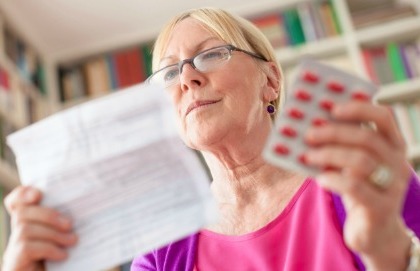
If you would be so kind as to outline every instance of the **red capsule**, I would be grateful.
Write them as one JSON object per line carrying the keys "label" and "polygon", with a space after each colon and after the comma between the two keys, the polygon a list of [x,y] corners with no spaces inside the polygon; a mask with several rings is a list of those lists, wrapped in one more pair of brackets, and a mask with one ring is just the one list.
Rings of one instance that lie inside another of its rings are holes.
{"label": "red capsule", "polygon": [[302,164],[307,165],[307,160],[305,154],[302,154],[298,156],[298,161]]}
{"label": "red capsule", "polygon": [[311,122],[313,126],[317,126],[317,127],[326,125],[327,124],[327,120],[326,120],[322,118],[313,118]]}
{"label": "red capsule", "polygon": [[327,88],[331,91],[335,93],[343,93],[345,89],[344,85],[336,81],[331,81],[327,83]]}
{"label": "red capsule", "polygon": [[369,95],[365,93],[360,91],[355,91],[357,92],[352,93],[352,99],[362,101],[368,101],[370,100],[370,96]]}
{"label": "red capsule", "polygon": [[279,155],[288,155],[290,151],[289,150],[286,146],[281,144],[276,144],[274,148],[274,152]]}
{"label": "red capsule", "polygon": [[312,72],[308,71],[307,71],[303,73],[302,79],[307,82],[310,83],[318,83],[319,81],[319,76],[316,74]]}
{"label": "red capsule", "polygon": [[324,167],[323,170],[324,171],[336,171],[339,169],[331,165],[328,165]]}
{"label": "red capsule", "polygon": [[289,117],[290,117],[294,119],[299,119],[299,120],[304,118],[304,113],[298,109],[296,108],[291,108],[288,112]]}
{"label": "red capsule", "polygon": [[328,100],[322,100],[321,102],[320,100],[319,106],[324,110],[330,112],[332,109],[334,105],[334,103],[332,101]]}
{"label": "red capsule", "polygon": [[296,99],[300,100],[305,102],[313,100],[312,99],[312,95],[308,92],[304,90],[300,89],[302,90],[298,90],[295,95]]}
{"label": "red capsule", "polygon": [[281,134],[282,134],[287,137],[293,138],[297,136],[297,134],[296,130],[291,127],[287,126],[285,127],[284,127],[280,130]]}

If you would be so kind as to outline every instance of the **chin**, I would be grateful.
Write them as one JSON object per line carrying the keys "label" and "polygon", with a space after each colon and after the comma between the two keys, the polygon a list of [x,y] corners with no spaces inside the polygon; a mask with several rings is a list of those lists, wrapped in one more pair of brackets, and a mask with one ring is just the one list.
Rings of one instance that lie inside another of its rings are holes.
{"label": "chin", "polygon": [[216,143],[220,143],[222,139],[221,132],[220,134],[220,129],[210,128],[212,129],[198,129],[198,128],[193,131],[191,131],[191,130],[183,136],[183,140],[187,146],[193,149],[200,150],[205,150]]}

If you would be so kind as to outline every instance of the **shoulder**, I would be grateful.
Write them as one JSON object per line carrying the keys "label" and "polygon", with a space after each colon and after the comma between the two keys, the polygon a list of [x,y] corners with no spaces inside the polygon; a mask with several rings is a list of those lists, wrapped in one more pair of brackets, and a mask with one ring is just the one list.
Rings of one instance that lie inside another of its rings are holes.
{"label": "shoulder", "polygon": [[197,246],[198,234],[193,234],[175,242],[168,244],[168,245],[153,251],[145,255],[141,255],[135,258],[132,263],[131,271],[142,271],[175,270],[192,270],[194,262],[196,251]]}

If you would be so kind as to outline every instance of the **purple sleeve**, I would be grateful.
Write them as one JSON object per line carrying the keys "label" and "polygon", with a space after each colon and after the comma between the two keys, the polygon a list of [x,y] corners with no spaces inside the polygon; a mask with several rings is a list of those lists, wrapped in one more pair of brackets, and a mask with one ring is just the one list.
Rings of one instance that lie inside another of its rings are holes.
{"label": "purple sleeve", "polygon": [[[420,182],[419,178],[413,170],[412,172],[407,190],[403,210],[403,217],[406,224],[409,228],[415,232],[417,236],[420,236],[420,214],[419,210],[420,204]],[[345,208],[343,204],[339,195],[333,193],[333,201],[339,221],[343,228],[346,216]],[[355,261],[359,269],[360,270],[364,271],[365,267],[360,258],[356,253],[353,253]]]}
{"label": "purple sleeve", "polygon": [[159,249],[155,250],[150,253],[146,255],[142,255],[134,259],[131,265],[131,271],[189,271],[193,270],[195,262],[195,258],[198,239],[198,234],[193,234],[183,239],[179,240]]}
{"label": "purple sleeve", "polygon": [[133,261],[131,265],[130,271],[156,271],[156,264],[155,259],[156,259],[155,255],[155,251],[153,251],[153,252],[146,255],[140,257],[136,257]]}
{"label": "purple sleeve", "polygon": [[419,178],[413,170],[411,177],[404,204],[403,215],[405,222],[410,229],[414,231],[419,238],[420,236],[420,182]]}

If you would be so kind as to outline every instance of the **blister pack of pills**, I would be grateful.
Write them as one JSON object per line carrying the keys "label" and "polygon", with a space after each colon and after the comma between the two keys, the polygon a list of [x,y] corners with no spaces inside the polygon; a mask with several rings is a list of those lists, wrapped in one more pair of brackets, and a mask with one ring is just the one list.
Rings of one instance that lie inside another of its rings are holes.
{"label": "blister pack of pills", "polygon": [[303,154],[309,147],[304,140],[304,136],[307,129],[312,126],[321,126],[333,120],[330,113],[335,104],[351,100],[352,99],[366,101],[370,101],[377,90],[375,85],[354,75],[324,64],[312,59],[303,59],[298,66],[296,76],[287,89],[286,101],[278,113],[275,124],[270,134],[263,151],[263,157],[270,163],[279,167],[311,175],[316,175],[321,169],[307,165]]}

